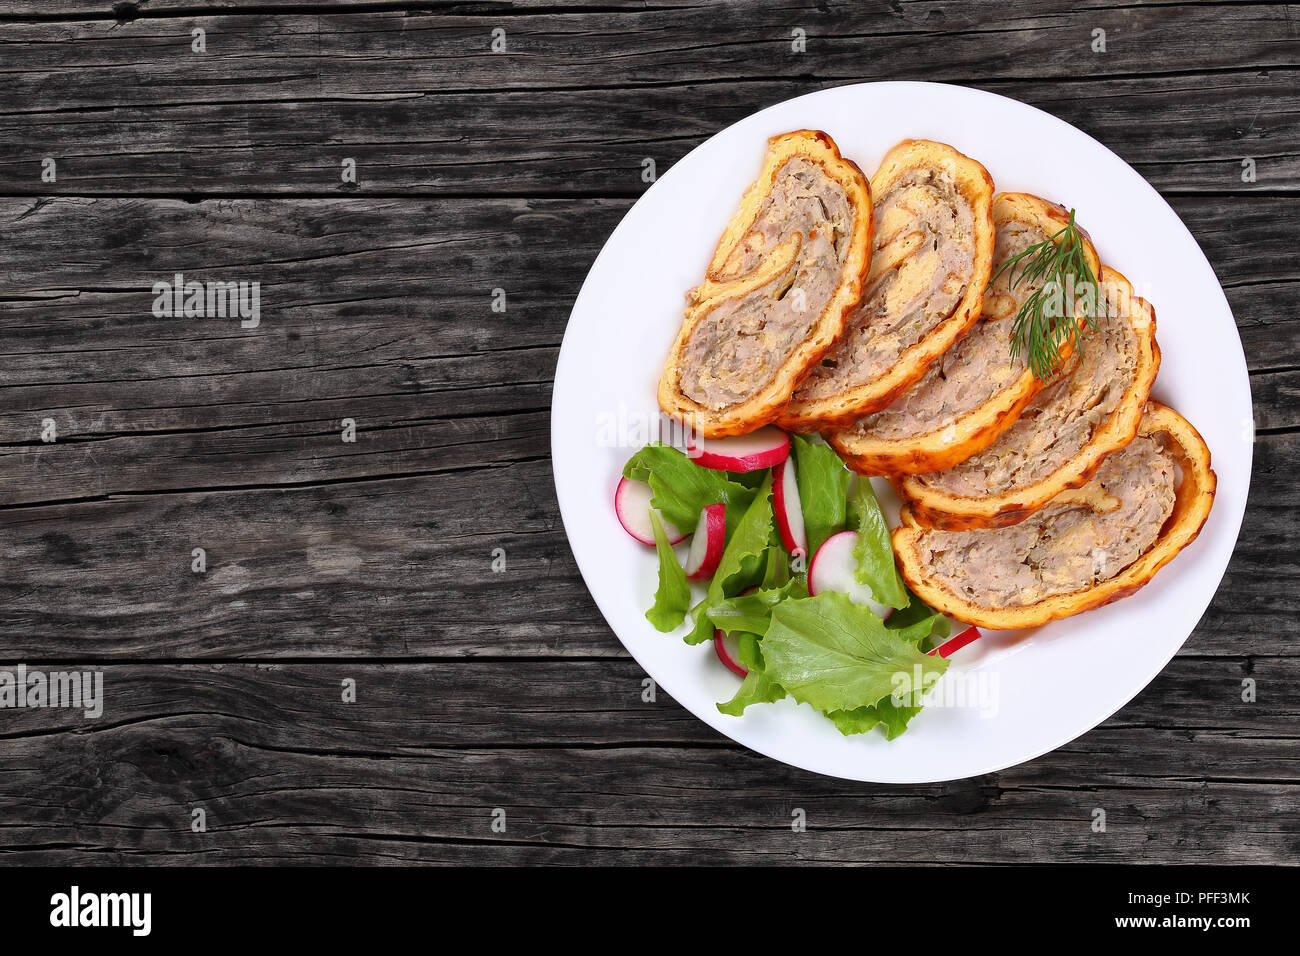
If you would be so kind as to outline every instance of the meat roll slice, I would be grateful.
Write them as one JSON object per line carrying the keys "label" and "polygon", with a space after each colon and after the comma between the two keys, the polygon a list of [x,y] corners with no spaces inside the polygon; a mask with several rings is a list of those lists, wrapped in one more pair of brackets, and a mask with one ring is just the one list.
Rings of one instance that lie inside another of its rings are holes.
{"label": "meat roll slice", "polygon": [[862,415],[882,409],[919,377],[978,319],[993,260],[992,179],[981,164],[943,143],[908,139],[889,151],[870,183],[876,221],[871,266],[860,303],[851,314],[842,339],[822,359],[797,390],[779,422],[785,428],[808,431],[848,423]]}
{"label": "meat roll slice", "polygon": [[707,438],[744,434],[777,419],[797,384],[842,334],[847,313],[856,304],[869,262],[873,215],[868,184],[857,166],[844,158],[826,133],[802,130],[771,138],[761,173],[746,193],[721,239],[701,285],[688,293],[688,309],[660,380],[658,398],[661,408]]}
{"label": "meat roll slice", "polygon": [[1136,434],[1160,361],[1154,310],[1147,301],[1134,295],[1132,284],[1118,272],[1103,265],[1099,280],[1104,307],[1096,331],[1084,339],[1060,379],[1040,392],[1007,430],[1001,433],[989,447],[948,470],[905,477],[895,485],[921,525],[949,529],[1008,526],[1022,520],[1060,492],[1086,483],[1108,454],[1128,444]]}
{"label": "meat roll slice", "polygon": [[1094,477],[1080,488],[1062,491],[1042,509],[1010,527],[954,531],[923,528],[905,505],[893,542],[901,573],[911,588],[929,605],[961,621],[984,628],[1009,629],[1031,627],[1098,607],[1135,593],[1198,535],[1212,507],[1216,483],[1208,448],[1194,428],[1171,408],[1149,401],[1135,440],[1106,457]]}
{"label": "meat roll slice", "polygon": [[[854,471],[868,475],[920,474],[948,468],[987,448],[1015,420],[1044,385],[1028,367],[1024,353],[1012,357],[1012,329],[1019,307],[1040,286],[1021,278],[1013,288],[1005,272],[984,293],[981,320],[887,408],[825,435]],[[996,234],[996,261],[1000,262],[1058,233],[1070,218],[1067,209],[1028,194],[999,194],[992,205]],[[1094,277],[1100,268],[1095,251],[1085,235],[1085,256]],[[1079,309],[1087,308],[1085,300],[1075,302]],[[1069,359],[1068,349],[1062,348],[1062,359]]]}

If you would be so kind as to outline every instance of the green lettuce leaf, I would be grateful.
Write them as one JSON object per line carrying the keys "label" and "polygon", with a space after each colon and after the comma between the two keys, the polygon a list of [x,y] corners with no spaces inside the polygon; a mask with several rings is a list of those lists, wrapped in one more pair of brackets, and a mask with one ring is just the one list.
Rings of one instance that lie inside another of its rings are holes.
{"label": "green lettuce leaf", "polygon": [[698,644],[713,638],[714,627],[708,615],[708,610],[726,598],[734,596],[762,580],[766,569],[769,548],[774,530],[774,517],[771,499],[772,478],[769,473],[731,534],[717,569],[711,581],[705,599],[694,608],[695,627],[684,639],[689,644]]}
{"label": "green lettuce leaf", "polygon": [[879,712],[873,705],[850,710],[834,711],[826,715],[845,736],[867,733],[881,722]]}
{"label": "green lettuce leaf", "polygon": [[672,631],[683,622],[690,603],[690,591],[684,570],[670,545],[660,517],[655,511],[651,510],[650,514],[659,562],[659,584],[653,605],[645,616],[656,629],[662,632]]}
{"label": "green lettuce leaf", "polygon": [[944,616],[927,605],[908,588],[907,592],[910,602],[906,607],[891,614],[885,623],[886,628],[905,632],[908,637],[915,635],[918,646],[927,651],[949,636],[951,629],[950,621]]}
{"label": "green lettuce leaf", "polygon": [[623,469],[624,477],[649,483],[652,493],[651,505],[660,511],[664,519],[686,533],[694,531],[702,509],[710,504],[725,503],[728,534],[733,533],[742,516],[755,497],[756,490],[737,481],[729,473],[703,467],[692,461],[684,452],[667,445],[648,445],[632,456]]}
{"label": "green lettuce leaf", "polygon": [[886,697],[875,706],[863,707],[852,710],[831,712],[828,716],[845,736],[864,733],[881,724],[888,740],[893,740],[905,731],[910,721],[922,708],[918,706],[905,706],[894,703],[892,698]]}
{"label": "green lettuce leaf", "polygon": [[905,732],[912,718],[922,710],[921,704],[907,705],[895,703],[892,698],[885,698],[876,705],[888,740],[893,740]]}
{"label": "green lettuce leaf", "polygon": [[923,692],[948,668],[948,660],[926,655],[910,640],[911,632],[888,629],[868,608],[853,604],[844,594],[825,591],[812,598],[784,600],[775,606],[762,645],[765,677],[787,690],[795,699],[828,714],[875,705],[898,690],[905,695],[900,702],[913,705],[918,698],[906,696],[917,690]]}
{"label": "green lettuce leaf", "polygon": [[745,632],[762,637],[770,622],[773,608],[782,601],[792,597],[799,598],[808,596],[807,587],[800,578],[790,580],[779,588],[761,589],[751,593],[723,599],[707,609],[707,613],[714,626],[730,634]]}
{"label": "green lettuce leaf", "polygon": [[785,586],[792,578],[790,555],[784,550],[784,546],[779,541],[769,544],[766,567],[761,585],[764,589],[773,589]]}
{"label": "green lettuce leaf", "polygon": [[758,637],[753,634],[740,634],[738,640],[738,656],[748,672],[736,694],[731,700],[716,705],[720,713],[740,717],[746,708],[752,704],[776,702],[788,696],[785,690],[766,676]]}
{"label": "green lettuce leaf", "polygon": [[806,531],[810,558],[828,537],[845,529],[847,497],[851,475],[838,455],[827,445],[817,443],[793,433],[791,439],[794,456],[796,479]]}
{"label": "green lettuce leaf", "polygon": [[854,552],[858,562],[855,575],[860,583],[869,587],[875,600],[879,603],[898,609],[907,607],[909,599],[908,591],[897,569],[888,526],[869,479],[862,477],[856,482],[856,489],[850,502],[851,522],[858,532],[858,542]]}

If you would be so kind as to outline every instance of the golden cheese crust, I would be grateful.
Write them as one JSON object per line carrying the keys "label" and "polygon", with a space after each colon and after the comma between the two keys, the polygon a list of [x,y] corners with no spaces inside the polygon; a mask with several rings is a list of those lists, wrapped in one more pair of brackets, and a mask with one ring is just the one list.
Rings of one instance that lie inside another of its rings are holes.
{"label": "golden cheese crust", "polygon": [[[777,420],[799,382],[841,335],[848,312],[856,305],[870,261],[873,217],[870,187],[858,166],[842,157],[834,141],[822,131],[799,130],[771,138],[760,176],[751,184],[720,240],[703,282],[689,293],[684,322],[671,349],[658,388],[658,403],[664,412],[679,419],[705,438],[744,434]],[[752,229],[784,166],[795,158],[811,163],[842,189],[853,211],[853,222],[834,289],[805,337],[782,359],[764,383],[741,401],[718,407],[694,399],[683,391],[683,376],[689,369],[688,344],[697,328],[716,310],[771,283],[789,270],[812,236],[795,233],[773,248],[764,249]]]}
{"label": "golden cheese crust", "polygon": [[[903,140],[888,152],[871,180],[871,195],[878,200],[904,177],[919,170],[935,169],[950,177],[956,193],[970,207],[974,242],[973,255],[965,290],[950,315],[903,352],[883,373],[871,380],[829,396],[815,397],[797,391],[778,422],[785,429],[797,431],[813,431],[844,424],[887,406],[927,371],[931,364],[979,319],[983,295],[991,272],[995,237],[992,215],[993,180],[983,165],[948,145],[927,140]],[[878,272],[898,264],[881,261],[873,271]],[[876,243],[890,243],[890,236],[875,236]],[[888,250],[877,246],[873,255],[884,256]]]}
{"label": "golden cheese crust", "polygon": [[1080,487],[1090,480],[1108,454],[1127,445],[1137,434],[1144,408],[1161,362],[1156,337],[1156,317],[1151,303],[1134,295],[1131,283],[1117,271],[1103,265],[1099,278],[1105,300],[1118,306],[1111,320],[1126,322],[1136,341],[1134,373],[1113,411],[1094,432],[1083,448],[1053,471],[1033,483],[1001,493],[971,496],[957,494],[926,481],[924,476],[905,476],[893,482],[897,491],[909,508],[914,519],[922,526],[950,530],[1003,527],[1020,522],[1064,490]]}
{"label": "golden cheese crust", "polygon": [[[1014,380],[977,406],[951,421],[918,435],[901,438],[879,436],[864,430],[862,421],[824,433],[827,440],[854,471],[864,475],[900,476],[940,471],[953,466],[984,450],[1018,419],[1024,409],[1045,385],[1027,366]],[[996,228],[1019,222],[1030,225],[1051,236],[1065,226],[1070,212],[1060,205],[1028,194],[1002,193],[994,198],[993,219]],[[984,300],[985,320],[1008,318],[995,311],[1001,307],[1002,296],[990,296]],[[1101,267],[1095,251],[1083,229],[1084,254],[1095,276]],[[1067,344],[1060,348],[1062,364],[1070,357],[1071,351]],[[913,387],[925,387],[924,379]]]}
{"label": "golden cheese crust", "polygon": [[[1173,508],[1151,546],[1117,575],[1085,589],[1065,594],[1056,594],[1022,606],[992,609],[973,602],[936,583],[921,559],[919,543],[925,534],[935,533],[919,524],[909,505],[902,511],[902,524],[893,531],[893,545],[902,576],[915,593],[930,606],[962,622],[989,629],[1014,629],[1034,627],[1108,604],[1137,592],[1162,568],[1197,537],[1212,508],[1217,480],[1206,444],[1194,427],[1175,411],[1157,402],[1149,401],[1136,434],[1140,436],[1165,436],[1165,447],[1178,464],[1182,475],[1176,487]],[[1089,501],[1079,490],[1063,490],[1054,501],[1058,503]]]}

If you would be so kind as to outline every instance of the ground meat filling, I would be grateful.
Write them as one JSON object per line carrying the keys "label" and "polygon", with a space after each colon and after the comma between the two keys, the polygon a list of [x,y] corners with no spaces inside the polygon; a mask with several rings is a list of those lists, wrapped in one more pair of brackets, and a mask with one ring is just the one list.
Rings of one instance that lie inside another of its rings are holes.
{"label": "ground meat filling", "polygon": [[956,187],[950,175],[935,167],[911,170],[874,201],[875,229],[872,263],[862,299],[849,318],[846,333],[795,393],[800,400],[827,398],[877,379],[894,367],[900,356],[953,314],[967,289],[975,258],[975,234],[972,208]]}
{"label": "ground meat filling", "polygon": [[1151,548],[1174,508],[1178,467],[1159,437],[1138,437],[1131,444],[1107,457],[1093,480],[1076,494],[1089,503],[1050,505],[1022,522],[1008,528],[950,532],[930,529],[921,533],[917,542],[921,564],[929,568],[934,582],[967,601],[989,609],[1015,608],[1034,604],[1046,598],[1083,591],[1118,575]]}
{"label": "ground meat filling", "polygon": [[767,283],[739,297],[722,299],[695,327],[682,351],[680,389],[688,398],[710,409],[722,409],[745,401],[766,386],[799,345],[808,337],[839,285],[850,244],[855,214],[844,189],[815,163],[796,157],[783,164],[750,230],[714,278],[730,280],[748,275],[759,267],[766,252],[781,245],[794,235],[801,237],[798,251],[786,270]]}
{"label": "ground meat filling", "polygon": [[924,484],[954,495],[980,497],[1021,489],[1043,481],[1080,453],[1117,409],[1138,372],[1138,339],[1127,316],[1118,315],[1116,303],[1107,301],[1107,314],[1098,320],[1099,329],[1084,340],[1062,379],[1042,391],[1016,422],[987,449],[951,469],[919,477]]}
{"label": "ground meat filling", "polygon": [[[917,437],[947,426],[975,410],[1019,379],[1026,369],[1023,356],[1011,357],[1012,325],[1016,312],[1035,287],[1022,281],[1012,290],[1004,273],[985,293],[982,320],[953,345],[921,378],[886,409],[858,420],[851,428],[855,433],[895,441]],[[1000,262],[1032,245],[1048,238],[1048,234],[1036,226],[1014,220],[997,223],[994,262]]]}

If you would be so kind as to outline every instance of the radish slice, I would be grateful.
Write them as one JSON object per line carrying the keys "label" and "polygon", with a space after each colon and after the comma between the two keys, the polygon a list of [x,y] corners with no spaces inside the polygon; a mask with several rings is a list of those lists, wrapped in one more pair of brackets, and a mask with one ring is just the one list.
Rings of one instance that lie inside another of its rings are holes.
{"label": "radish slice", "polygon": [[823,591],[836,591],[846,594],[853,603],[867,606],[882,619],[887,618],[894,610],[873,600],[871,589],[856,580],[857,559],[854,554],[858,541],[858,532],[844,531],[831,536],[819,548],[813,558],[808,577],[809,594],[814,596]]}
{"label": "radish slice", "polygon": [[948,658],[954,653],[980,637],[981,633],[977,627],[971,626],[960,634],[948,640],[937,648],[929,652],[929,655],[936,655],[942,658]]}
{"label": "radish slice", "polygon": [[[650,518],[652,492],[649,485],[644,482],[621,478],[617,487],[614,500],[616,514],[623,528],[634,538],[644,544],[652,546],[656,543]],[[663,521],[664,530],[671,544],[675,544],[687,537],[669,522]]]}
{"label": "radish slice", "polygon": [[747,669],[739,662],[738,642],[720,629],[715,629],[714,644],[717,656],[728,669],[742,677],[746,677],[748,673]]}
{"label": "radish slice", "polygon": [[774,472],[775,476],[773,486],[774,504],[777,526],[783,543],[787,551],[794,555],[802,554],[806,556],[808,544],[797,485],[793,458],[787,457],[783,465]]}
{"label": "radish slice", "polygon": [[726,528],[725,504],[719,503],[706,506],[701,512],[684,568],[687,577],[694,580],[711,578],[718,566],[724,550]]}
{"label": "radish slice", "polygon": [[717,470],[736,472],[748,472],[776,466],[788,458],[790,442],[786,433],[772,426],[765,426],[750,434],[716,439],[710,439],[696,436],[689,446],[687,455],[699,465]]}

